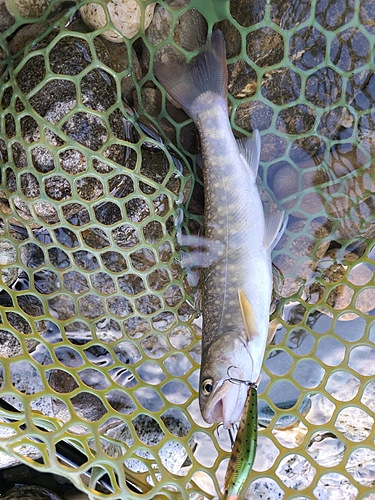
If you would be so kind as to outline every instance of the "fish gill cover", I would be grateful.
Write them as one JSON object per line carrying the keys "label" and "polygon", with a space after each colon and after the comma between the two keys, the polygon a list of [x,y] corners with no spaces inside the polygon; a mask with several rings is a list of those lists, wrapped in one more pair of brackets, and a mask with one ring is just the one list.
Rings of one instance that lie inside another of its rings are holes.
{"label": "fish gill cover", "polygon": [[[281,321],[266,355],[259,391],[258,450],[245,498],[370,498],[375,482],[374,407],[375,381],[374,272],[375,268],[374,225],[375,79],[374,75],[375,5],[371,0],[273,2],[172,0],[160,2],[139,1],[141,19],[135,29],[123,36],[109,18],[109,2],[100,2],[109,25],[89,28],[78,11],[86,3],[40,2],[40,10],[19,13],[15,0],[0,4],[0,176],[0,348],[1,402],[0,446],[4,468],[18,460],[37,468],[67,476],[92,498],[211,498],[220,494],[231,448],[226,431],[206,426],[199,415],[197,397],[200,354],[200,330],[193,322],[199,315],[195,290],[182,267],[175,234],[182,218],[182,231],[197,234],[201,223],[203,193],[200,169],[196,167],[197,133],[189,118],[169,101],[153,74],[153,59],[193,56],[215,26],[223,31],[227,47],[231,123],[238,138],[258,127],[263,137],[259,184],[266,212],[284,208],[289,214],[288,227],[273,253],[275,277],[272,315]],[[58,459],[67,444],[77,451],[78,470]]]}

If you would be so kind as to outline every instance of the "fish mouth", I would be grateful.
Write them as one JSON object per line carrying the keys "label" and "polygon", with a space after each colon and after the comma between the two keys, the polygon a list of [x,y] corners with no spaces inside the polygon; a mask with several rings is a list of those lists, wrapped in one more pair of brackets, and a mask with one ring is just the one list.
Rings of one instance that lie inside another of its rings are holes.
{"label": "fish mouth", "polygon": [[225,380],[221,387],[217,389],[209,404],[208,409],[205,416],[205,420],[209,423],[222,422],[225,428],[227,429],[231,428],[234,424],[240,420],[244,407],[246,399],[246,394],[247,388],[241,384],[234,384],[228,380]]}

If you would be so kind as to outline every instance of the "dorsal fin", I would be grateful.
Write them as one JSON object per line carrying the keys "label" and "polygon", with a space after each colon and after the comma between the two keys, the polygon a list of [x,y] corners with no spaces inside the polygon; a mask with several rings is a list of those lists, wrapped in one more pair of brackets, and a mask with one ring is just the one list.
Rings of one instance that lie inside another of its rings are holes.
{"label": "dorsal fin", "polygon": [[246,297],[244,293],[241,289],[238,289],[239,300],[242,316],[243,321],[248,342],[254,339],[254,337],[258,336],[258,330],[257,325],[255,319],[254,311],[251,304]]}
{"label": "dorsal fin", "polygon": [[237,139],[237,142],[241,156],[243,157],[249,167],[255,178],[256,178],[259,165],[260,154],[261,150],[261,142],[260,135],[258,130],[254,130],[252,137],[241,139]]}

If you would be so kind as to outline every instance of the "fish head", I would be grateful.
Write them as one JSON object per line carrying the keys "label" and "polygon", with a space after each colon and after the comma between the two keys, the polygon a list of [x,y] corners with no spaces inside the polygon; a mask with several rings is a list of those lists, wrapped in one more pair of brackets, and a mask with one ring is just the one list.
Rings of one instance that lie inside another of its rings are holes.
{"label": "fish head", "polygon": [[200,375],[199,400],[200,409],[204,420],[208,423],[222,422],[225,428],[230,428],[239,421],[243,412],[249,387],[244,383],[234,381],[234,379],[245,381],[251,381],[253,365],[252,359],[246,344],[245,338],[237,333],[223,333],[214,341],[210,345],[208,349],[203,355]]}

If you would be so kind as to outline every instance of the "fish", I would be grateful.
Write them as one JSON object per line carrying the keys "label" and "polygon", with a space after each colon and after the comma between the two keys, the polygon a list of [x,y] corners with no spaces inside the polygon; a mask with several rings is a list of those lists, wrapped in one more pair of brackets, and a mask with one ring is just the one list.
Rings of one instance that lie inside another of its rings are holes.
{"label": "fish", "polygon": [[251,138],[235,139],[228,116],[227,95],[228,77],[227,73],[225,39],[219,29],[213,31],[193,62],[154,60],[154,75],[168,93],[186,112],[196,124],[200,138],[203,171],[205,206],[204,211],[204,243],[208,255],[202,271],[202,355],[199,388],[199,405],[203,419],[208,423],[220,422],[229,430],[242,416],[247,394],[247,386],[243,384],[234,384],[228,379],[235,378],[254,384],[259,379],[268,336],[268,329],[273,280],[272,275],[271,252],[281,236],[285,223],[284,212],[278,211],[265,216],[256,182],[260,156],[261,143],[259,131],[255,129]]}
{"label": "fish", "polygon": [[224,485],[224,493],[228,500],[237,500],[250,473],[254,462],[257,444],[257,428],[258,424],[257,411],[257,386],[253,383],[248,390],[247,400],[244,408],[244,412],[240,421],[238,430],[227,469]]}

